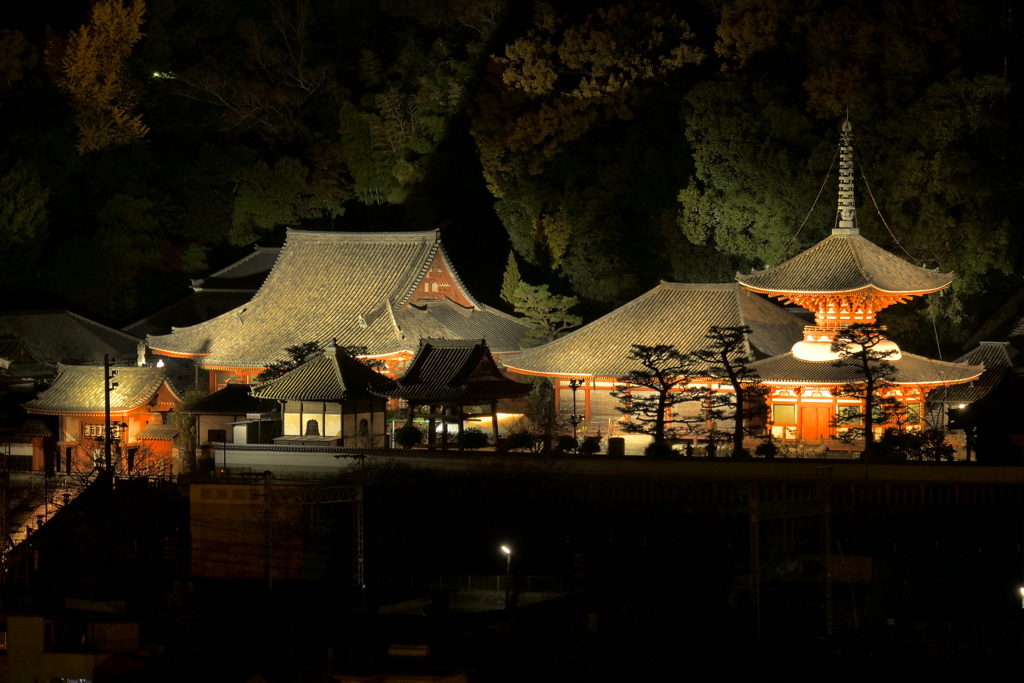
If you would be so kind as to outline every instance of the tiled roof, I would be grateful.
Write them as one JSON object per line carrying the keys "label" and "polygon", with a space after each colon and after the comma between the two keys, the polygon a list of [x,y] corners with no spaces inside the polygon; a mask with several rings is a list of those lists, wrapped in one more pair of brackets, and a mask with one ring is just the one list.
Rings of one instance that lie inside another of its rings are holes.
{"label": "tiled roof", "polygon": [[[37,399],[27,402],[24,406],[29,413],[55,414],[74,413],[95,413],[104,411],[104,391],[103,366],[62,366],[58,368],[58,376],[51,386],[41,393]],[[110,407],[112,412],[122,413],[138,408],[150,402],[167,379],[165,368],[151,367],[119,367],[111,368],[117,372],[111,381],[119,384],[110,393]],[[178,396],[173,387],[166,383],[172,393]]]}
{"label": "tiled roof", "polygon": [[190,404],[184,412],[192,414],[201,414],[212,415],[216,414],[231,415],[237,415],[253,413],[272,413],[277,411],[279,406],[275,400],[261,399],[251,395],[251,386],[242,384],[228,384],[223,388]]}
{"label": "tiled roof", "polygon": [[40,362],[57,363],[102,363],[104,354],[119,360],[135,360],[140,339],[65,310],[0,314],[0,335],[20,338],[27,350]]}
{"label": "tiled roof", "polygon": [[222,269],[217,271],[206,277],[192,281],[192,287],[194,291],[246,291],[255,293],[263,283],[281,253],[281,249],[256,246],[254,252]]}
{"label": "tiled roof", "polygon": [[422,339],[485,339],[489,346],[506,352],[519,350],[519,344],[525,330],[522,322],[503,313],[482,307],[474,310],[467,309],[447,299],[438,301],[410,303],[393,315],[403,340],[413,343],[413,347]]}
{"label": "tiled roof", "polygon": [[365,346],[371,356],[414,350],[423,331],[441,328],[461,338],[484,336],[494,341],[496,351],[515,351],[526,326],[507,315],[470,300],[473,307],[453,316],[447,304],[406,305],[437,253],[447,261],[437,231],[402,233],[353,233],[290,231],[276,264],[260,290],[249,303],[198,325],[174,330],[170,335],[148,337],[149,346],[156,352],[171,355],[201,356],[205,366],[264,367],[283,357],[285,347],[313,340],[322,344],[333,338],[345,346]]}
{"label": "tiled roof", "polygon": [[387,378],[358,361],[342,353],[338,353],[335,345],[328,345],[324,352],[284,375],[252,389],[252,394],[260,399],[336,401],[370,397],[369,386],[386,383]]}
{"label": "tiled roof", "polygon": [[510,369],[549,375],[579,375],[601,377],[620,377],[636,367],[628,357],[632,345],[672,345],[682,352],[690,352],[706,347],[705,336],[711,326],[732,327],[747,325],[754,331],[747,339],[746,355],[754,360],[787,352],[802,336],[804,324],[799,318],[760,296],[733,284],[687,284],[662,282],[659,286],[601,318],[548,344],[525,350],[519,355],[503,358],[504,365]]}
{"label": "tiled roof", "polygon": [[194,325],[246,304],[262,285],[282,249],[257,246],[253,252],[228,266],[204,278],[193,280],[191,284],[193,292],[123,328],[125,332],[139,336],[166,334],[175,326]]}
{"label": "tiled roof", "polygon": [[[807,361],[796,358],[790,353],[786,353],[750,364],[750,369],[758,374],[762,381],[772,384],[789,385],[839,385],[861,382],[864,376],[854,366],[835,366],[832,361]],[[934,360],[904,352],[901,358],[890,362],[896,369],[896,374],[886,380],[893,384],[923,384],[938,385],[968,382],[979,377],[984,370],[983,366]]]}
{"label": "tiled roof", "polygon": [[429,339],[424,340],[404,375],[373,392],[379,395],[393,398],[474,401],[516,397],[524,395],[531,390],[530,386],[506,378],[498,368],[484,341],[450,340]]}
{"label": "tiled roof", "polygon": [[50,429],[44,424],[42,420],[27,420],[15,431],[15,436],[24,438],[41,437],[45,438],[53,435]]}
{"label": "tiled roof", "polygon": [[764,293],[829,293],[858,291],[871,288],[888,293],[927,293],[947,288],[953,279],[953,275],[915,266],[888,252],[858,234],[833,234],[791,259],[775,267],[749,274],[738,273],[735,278],[744,286]]}
{"label": "tiled roof", "polygon": [[1007,342],[997,342],[983,341],[976,347],[956,360],[956,362],[977,365],[984,365],[985,371],[978,379],[970,383],[952,387],[937,397],[939,400],[951,403],[972,403],[983,398],[995,389],[1012,369],[1013,365],[1012,357],[1015,351]]}
{"label": "tiled roof", "polygon": [[178,431],[178,427],[172,424],[149,424],[136,435],[137,440],[161,440],[168,441],[173,440],[177,437]]}

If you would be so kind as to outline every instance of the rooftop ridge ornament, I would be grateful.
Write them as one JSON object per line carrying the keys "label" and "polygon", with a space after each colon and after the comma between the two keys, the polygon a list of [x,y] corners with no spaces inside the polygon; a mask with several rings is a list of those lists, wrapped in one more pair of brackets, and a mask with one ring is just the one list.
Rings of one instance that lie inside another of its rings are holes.
{"label": "rooftop ridge ornament", "polygon": [[851,234],[859,234],[856,220],[853,175],[853,168],[852,127],[848,118],[842,124],[842,133],[840,139],[840,155],[839,178],[838,207],[836,227],[832,230],[832,235]]}

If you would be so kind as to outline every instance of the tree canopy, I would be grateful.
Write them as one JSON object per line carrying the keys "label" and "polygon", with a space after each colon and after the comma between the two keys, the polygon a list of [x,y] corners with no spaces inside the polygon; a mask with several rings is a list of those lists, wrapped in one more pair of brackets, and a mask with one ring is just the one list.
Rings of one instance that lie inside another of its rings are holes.
{"label": "tree canopy", "polygon": [[[497,300],[501,257],[510,245],[533,286],[577,298],[585,316],[603,313],[663,280],[727,282],[737,270],[773,266],[826,236],[835,218],[837,127],[849,115],[854,127],[858,223],[864,236],[916,264],[957,274],[951,296],[933,300],[927,312],[946,336],[964,335],[1014,287],[1022,255],[1014,222],[1021,213],[1021,128],[1015,123],[1021,95],[1014,69],[1024,44],[1004,8],[972,0],[932,4],[919,0],[819,2],[744,0],[678,5],[608,0],[584,11],[559,0],[518,3],[470,0],[370,12],[325,0],[255,3],[237,0],[98,0],[51,29],[0,25],[0,123],[8,133],[0,148],[0,241],[6,260],[0,279],[20,306],[60,303],[128,322],[157,308],[188,286],[189,279],[243,255],[253,243],[278,244],[286,227],[357,230],[442,228],[447,243],[495,244],[501,256],[481,260],[482,300]],[[909,305],[885,311],[891,329],[914,329],[924,309]]]}

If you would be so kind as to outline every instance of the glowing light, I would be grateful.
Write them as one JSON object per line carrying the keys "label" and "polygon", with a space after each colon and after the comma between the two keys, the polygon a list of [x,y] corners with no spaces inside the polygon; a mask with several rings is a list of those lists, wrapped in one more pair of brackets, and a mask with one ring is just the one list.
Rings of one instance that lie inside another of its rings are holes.
{"label": "glowing light", "polygon": [[[512,550],[507,546],[502,544],[501,548],[502,552],[509,556],[512,554]],[[1021,590],[1024,591],[1024,589]]]}

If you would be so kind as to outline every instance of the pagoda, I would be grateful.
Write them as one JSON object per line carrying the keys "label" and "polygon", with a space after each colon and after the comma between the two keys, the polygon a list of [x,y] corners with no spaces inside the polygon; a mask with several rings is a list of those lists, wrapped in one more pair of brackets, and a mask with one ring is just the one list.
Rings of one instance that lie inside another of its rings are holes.
{"label": "pagoda", "polygon": [[[840,355],[833,344],[841,330],[854,324],[877,326],[877,314],[884,308],[948,288],[954,275],[918,267],[882,249],[859,234],[854,197],[852,132],[849,120],[841,128],[838,209],[831,235],[793,258],[773,268],[735,276],[741,287],[805,308],[814,315],[814,324],[804,327],[803,337],[787,353],[752,364],[770,390],[768,397],[773,433],[778,438],[817,440],[838,436],[844,411],[857,412],[864,400],[839,395],[838,388],[863,381],[854,368],[835,364]],[[938,361],[902,352],[896,343],[885,338],[872,348],[895,367],[895,374],[886,380],[888,396],[897,398],[905,407],[908,424],[921,424],[925,397],[932,388],[971,381],[981,375],[984,367]]]}

